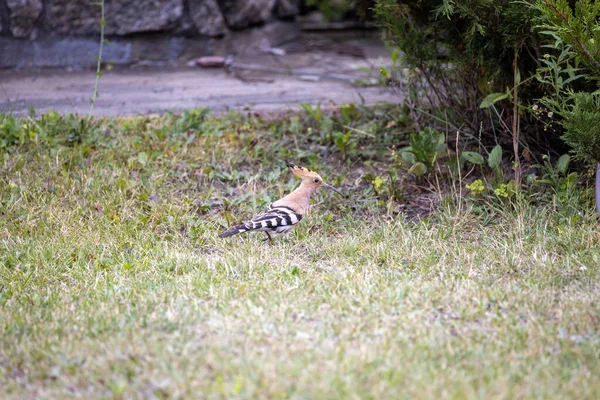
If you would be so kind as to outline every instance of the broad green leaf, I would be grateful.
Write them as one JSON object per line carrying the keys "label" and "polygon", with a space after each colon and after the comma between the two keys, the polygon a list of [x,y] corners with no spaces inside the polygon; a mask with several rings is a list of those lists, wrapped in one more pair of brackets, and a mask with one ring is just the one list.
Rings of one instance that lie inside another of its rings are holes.
{"label": "broad green leaf", "polygon": [[483,165],[484,163],[484,158],[479,153],[468,151],[464,151],[466,152],[461,153],[461,157],[462,157],[467,161],[473,164],[479,165]]}
{"label": "broad green leaf", "polygon": [[488,79],[485,78],[487,77],[480,77],[477,82],[477,85],[479,90],[481,94],[489,93],[491,91],[490,86],[489,82],[488,84]]}
{"label": "broad green leaf", "polygon": [[488,159],[488,163],[489,167],[495,170],[496,169],[500,167],[502,156],[502,147],[498,144],[490,153]]}
{"label": "broad green leaf", "polygon": [[441,133],[438,133],[438,142],[436,150],[439,153],[443,153],[447,151],[446,141],[445,134]]}
{"label": "broad green leaf", "polygon": [[485,97],[485,98],[480,105],[480,108],[487,108],[491,106],[497,102],[505,99],[509,97],[510,96],[506,93],[492,93]]}
{"label": "broad green leaf", "polygon": [[404,149],[401,154],[402,160],[408,163],[414,164],[416,161],[416,157],[411,148],[406,148],[408,149]]}
{"label": "broad green leaf", "polygon": [[557,169],[561,174],[566,175],[567,170],[571,160],[569,155],[567,154],[563,154],[558,160],[556,166]]}
{"label": "broad green leaf", "polygon": [[427,168],[424,163],[418,162],[417,162],[407,171],[418,177],[420,177],[426,174],[427,172]]}

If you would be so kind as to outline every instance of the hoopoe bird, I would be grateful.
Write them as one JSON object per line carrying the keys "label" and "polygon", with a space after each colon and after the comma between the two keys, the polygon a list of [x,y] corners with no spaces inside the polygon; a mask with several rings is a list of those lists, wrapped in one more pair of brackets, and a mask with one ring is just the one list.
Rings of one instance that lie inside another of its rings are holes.
{"label": "hoopoe bird", "polygon": [[220,238],[224,238],[245,232],[258,231],[264,231],[268,238],[264,240],[272,240],[270,233],[280,234],[289,232],[295,224],[302,220],[309,207],[309,202],[311,195],[315,193],[320,187],[324,187],[342,195],[336,188],[324,182],[322,178],[315,172],[300,166],[288,164],[288,166],[294,174],[302,179],[300,186],[286,196],[279,200],[274,202],[264,211],[256,215],[252,219],[235,226],[231,229],[219,235]]}

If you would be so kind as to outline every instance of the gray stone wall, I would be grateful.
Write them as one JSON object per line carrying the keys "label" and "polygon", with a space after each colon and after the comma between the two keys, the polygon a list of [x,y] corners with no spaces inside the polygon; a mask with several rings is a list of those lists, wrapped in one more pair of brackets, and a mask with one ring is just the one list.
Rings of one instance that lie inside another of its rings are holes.
{"label": "gray stone wall", "polygon": [[[104,48],[103,60],[110,63],[123,64],[177,60],[188,51],[197,56],[223,53],[250,52],[258,46],[274,46],[294,36],[298,31],[292,19],[300,12],[301,0],[105,0],[105,34],[108,41]],[[62,67],[66,66],[83,67],[94,65],[96,61],[94,57],[98,52],[100,28],[100,8],[97,0],[0,0],[0,68]]]}

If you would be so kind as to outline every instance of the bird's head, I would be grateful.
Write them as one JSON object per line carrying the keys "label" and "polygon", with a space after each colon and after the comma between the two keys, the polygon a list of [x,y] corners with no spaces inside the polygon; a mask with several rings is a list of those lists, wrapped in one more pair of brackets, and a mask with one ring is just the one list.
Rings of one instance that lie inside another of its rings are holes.
{"label": "bird's head", "polygon": [[312,192],[316,192],[320,187],[324,187],[333,191],[342,196],[342,193],[332,186],[324,182],[320,175],[315,172],[303,167],[291,164],[288,164],[288,166],[294,174],[302,179],[302,184],[307,186],[311,188]]}

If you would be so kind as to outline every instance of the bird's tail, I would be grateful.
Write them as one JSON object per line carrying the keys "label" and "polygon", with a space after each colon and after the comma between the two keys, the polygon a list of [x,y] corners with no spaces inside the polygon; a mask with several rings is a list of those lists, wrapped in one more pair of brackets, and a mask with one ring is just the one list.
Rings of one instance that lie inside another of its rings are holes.
{"label": "bird's tail", "polygon": [[243,224],[236,226],[229,230],[219,235],[220,238],[224,238],[232,236],[241,233],[245,232],[249,230],[244,224]]}

